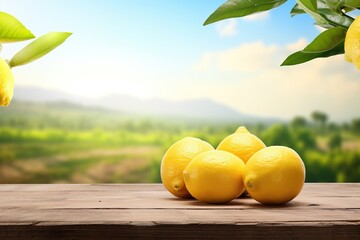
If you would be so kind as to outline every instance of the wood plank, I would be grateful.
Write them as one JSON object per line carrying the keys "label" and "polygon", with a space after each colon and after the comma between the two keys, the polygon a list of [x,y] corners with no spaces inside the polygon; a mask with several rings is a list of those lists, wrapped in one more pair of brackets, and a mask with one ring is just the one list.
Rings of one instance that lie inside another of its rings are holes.
{"label": "wood plank", "polygon": [[[145,208],[197,208],[207,208],[214,209],[214,206],[221,206],[221,208],[238,209],[243,208],[266,207],[249,198],[247,199],[237,199],[227,204],[219,205],[211,205],[199,202],[195,200],[182,200],[174,197],[163,188],[162,185],[146,185],[139,184],[135,185],[60,185],[18,185],[18,188],[14,187],[12,191],[0,191],[0,195],[1,207],[14,207],[18,206],[19,202],[13,199],[21,199],[21,207],[46,208]],[[321,184],[313,185],[309,184],[297,198],[285,206],[281,206],[281,209],[292,207],[303,208],[315,207],[328,208],[360,208],[360,201],[356,201],[360,196],[359,187],[349,184],[343,184],[343,187],[339,189],[333,189],[323,188]],[[44,192],[46,192],[46,198],[44,198]],[[31,196],[29,199],[29,192],[31,192]],[[4,189],[2,185],[0,189]]]}
{"label": "wood plank", "polygon": [[237,199],[227,204],[212,205],[199,202],[195,200],[181,200],[174,197],[164,189],[161,184],[84,184],[62,185],[0,185],[0,239],[63,239],[63,237],[80,237],[84,239],[105,239],[111,236],[115,237],[154,238],[158,236],[174,236],[193,239],[206,236],[251,239],[264,239],[270,237],[274,239],[286,239],[290,236],[295,239],[360,239],[360,184],[306,184],[301,194],[293,201],[283,206],[264,206],[249,198]]}
{"label": "wood plank", "polygon": [[125,225],[104,225],[52,226],[15,226],[10,230],[0,225],[0,236],[4,239],[10,240],[15,239],[29,240],[36,239],[97,239],[101,240],[108,239],[246,239],[302,239],[316,239],[320,240],[339,239],[359,239],[359,231],[354,233],[354,229],[347,225],[334,226],[334,228],[309,226],[305,227],[300,225],[294,226],[279,227],[275,226],[256,226],[256,227],[245,225],[185,225],[164,225],[147,226]]}

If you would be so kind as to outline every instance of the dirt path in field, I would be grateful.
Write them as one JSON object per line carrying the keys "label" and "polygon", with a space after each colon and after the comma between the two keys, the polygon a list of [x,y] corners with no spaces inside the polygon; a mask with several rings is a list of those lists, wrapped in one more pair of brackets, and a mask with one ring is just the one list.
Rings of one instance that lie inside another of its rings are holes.
{"label": "dirt path in field", "polygon": [[156,153],[160,151],[159,147],[153,146],[136,146],[132,147],[127,147],[116,149],[96,149],[84,151],[76,152],[66,155],[62,154],[58,154],[53,156],[40,157],[36,158],[30,158],[25,160],[21,159],[16,159],[12,162],[19,162],[19,164],[34,162],[38,161],[55,162],[65,161],[71,158],[73,160],[80,160],[89,157],[101,157],[99,156],[107,157],[121,155],[145,155],[152,154]]}
{"label": "dirt path in field", "polygon": [[161,150],[160,148],[128,148],[121,152],[123,155],[127,155],[127,157],[118,162],[102,162],[95,164],[88,168],[86,172],[82,173],[78,172],[73,175],[70,182],[92,183],[95,182],[119,182],[134,181],[130,179],[135,175],[137,171],[140,171],[148,166],[154,155],[159,155]]}
{"label": "dirt path in field", "polygon": [[42,173],[46,173],[49,168],[56,167],[56,163],[75,161],[80,161],[89,158],[100,158],[119,157],[119,161],[114,163],[109,163],[100,161],[90,166],[86,172],[75,172],[73,176],[71,177],[70,182],[80,182],[85,183],[99,181],[106,179],[115,175],[123,175],[144,167],[149,164],[151,157],[161,154],[161,148],[154,146],[131,146],[115,149],[96,149],[71,153],[67,155],[63,154],[59,154],[52,156],[42,157],[38,158],[22,159],[13,160],[11,165],[7,165],[6,168],[1,166],[0,173],[0,182],[16,179],[20,181],[30,175]]}
{"label": "dirt path in field", "polygon": [[28,163],[31,163],[39,161],[44,162],[57,162],[66,161],[70,159],[75,160],[81,160],[88,157],[101,157],[99,156],[108,157],[120,155],[136,155],[134,156],[143,155],[150,155],[156,153],[160,151],[159,147],[153,146],[133,146],[131,147],[125,147],[117,149],[96,149],[84,151],[76,152],[66,155],[62,154],[58,154],[53,156],[49,156],[37,158],[30,158],[25,160],[21,159],[16,159],[12,162],[17,162],[21,165]]}
{"label": "dirt path in field", "polygon": [[343,150],[353,151],[358,150],[360,149],[360,142],[358,141],[345,141],[343,144],[342,149],[343,147]]}

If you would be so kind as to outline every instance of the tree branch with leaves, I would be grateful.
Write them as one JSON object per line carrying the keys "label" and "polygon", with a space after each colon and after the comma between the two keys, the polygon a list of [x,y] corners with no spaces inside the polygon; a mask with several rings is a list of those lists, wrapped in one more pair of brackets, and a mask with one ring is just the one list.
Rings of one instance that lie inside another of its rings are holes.
{"label": "tree branch with leaves", "polygon": [[[72,33],[66,32],[50,32],[36,39],[22,49],[9,60],[4,60],[0,57],[0,106],[8,106],[10,103],[13,95],[14,83],[14,79],[11,70],[11,68],[27,64],[38,59],[47,54],[64,42]],[[18,42],[36,38],[35,37],[32,32],[25,27],[20,21],[10,14],[4,12],[0,12],[0,51],[3,44]]]}
{"label": "tree branch with leaves", "polygon": [[[284,66],[300,64],[318,58],[323,58],[345,53],[345,57],[348,61],[352,62],[360,68],[360,52],[354,46],[360,43],[360,19],[356,27],[352,27],[354,20],[348,13],[355,10],[360,9],[360,0],[297,0],[290,12],[291,17],[301,14],[309,14],[315,20],[315,24],[324,28],[326,30],[321,33],[307,46],[302,50],[294,53],[287,57],[281,65]],[[284,4],[287,0],[228,0],[214,11],[203,24],[206,25],[226,19],[241,17],[260,12],[267,11],[279,7]],[[348,31],[352,33],[348,45],[346,42]]]}

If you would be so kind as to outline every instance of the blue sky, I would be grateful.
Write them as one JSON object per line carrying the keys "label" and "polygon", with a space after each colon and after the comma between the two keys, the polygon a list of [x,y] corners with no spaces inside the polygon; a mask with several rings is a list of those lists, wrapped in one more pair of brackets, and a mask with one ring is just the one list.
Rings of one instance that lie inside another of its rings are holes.
{"label": "blue sky", "polygon": [[[264,116],[290,118],[296,115],[307,115],[315,109],[328,112],[333,120],[345,120],[360,115],[360,84],[358,79],[359,71],[339,57],[328,59],[289,68],[279,67],[283,59],[293,51],[300,50],[321,31],[314,26],[311,18],[305,15],[291,18],[289,12],[295,1],[290,1],[279,8],[268,13],[245,19],[229,20],[203,27],[201,23],[224,1],[136,0],[127,1],[121,0],[35,0],[29,1],[9,0],[0,2],[0,9],[14,15],[20,20],[37,36],[53,31],[69,31],[74,33],[64,44],[50,54],[30,65],[13,69],[17,86],[39,86],[45,88],[54,89],[81,96],[95,98],[114,93],[146,98],[154,97],[177,100],[193,98],[209,98],[232,107],[242,112]],[[2,58],[9,58],[27,43],[5,44],[1,54]]]}

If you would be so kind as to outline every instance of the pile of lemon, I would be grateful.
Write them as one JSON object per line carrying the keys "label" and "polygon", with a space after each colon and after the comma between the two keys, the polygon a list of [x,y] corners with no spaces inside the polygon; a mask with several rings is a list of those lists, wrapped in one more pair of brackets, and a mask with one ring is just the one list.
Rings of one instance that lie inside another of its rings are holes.
{"label": "pile of lemon", "polygon": [[272,146],[268,147],[257,137],[249,132],[246,128],[242,126],[237,129],[235,133],[228,136],[222,140],[216,150],[208,143],[197,138],[190,137],[186,137],[173,144],[167,151],[162,159],[160,172],[162,181],[167,190],[175,196],[181,198],[189,198],[193,197],[203,202],[210,203],[225,203],[237,198],[246,190],[249,195],[258,202],[265,204],[283,204],[292,200],[299,194],[303,186],[305,179],[305,167],[303,161],[297,153],[290,148],[282,146]]}

